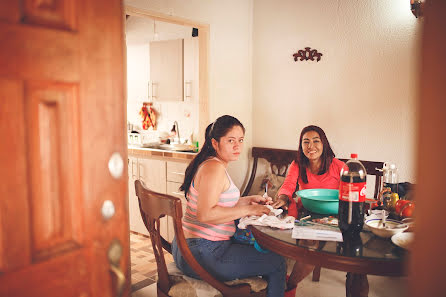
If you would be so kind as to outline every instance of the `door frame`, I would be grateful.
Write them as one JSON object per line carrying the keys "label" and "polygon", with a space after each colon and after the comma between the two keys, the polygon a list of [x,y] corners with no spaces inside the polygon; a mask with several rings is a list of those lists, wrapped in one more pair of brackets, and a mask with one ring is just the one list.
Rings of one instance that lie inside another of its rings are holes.
{"label": "door frame", "polygon": [[204,137],[206,128],[209,123],[209,71],[208,67],[209,53],[209,25],[179,17],[148,10],[125,5],[124,10],[126,15],[150,18],[156,21],[160,21],[173,24],[198,28],[199,34],[199,96],[198,105],[199,103],[198,140],[201,147],[205,140]]}

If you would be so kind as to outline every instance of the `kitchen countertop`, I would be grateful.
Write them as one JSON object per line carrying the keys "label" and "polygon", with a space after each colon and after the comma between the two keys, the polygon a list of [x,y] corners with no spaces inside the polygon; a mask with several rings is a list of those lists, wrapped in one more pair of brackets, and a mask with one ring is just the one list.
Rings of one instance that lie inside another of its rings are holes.
{"label": "kitchen countertop", "polygon": [[149,148],[144,148],[136,146],[133,146],[129,145],[128,148],[128,155],[131,155],[143,157],[151,157],[166,158],[186,160],[192,160],[198,152],[187,152],[171,151],[159,149]]}

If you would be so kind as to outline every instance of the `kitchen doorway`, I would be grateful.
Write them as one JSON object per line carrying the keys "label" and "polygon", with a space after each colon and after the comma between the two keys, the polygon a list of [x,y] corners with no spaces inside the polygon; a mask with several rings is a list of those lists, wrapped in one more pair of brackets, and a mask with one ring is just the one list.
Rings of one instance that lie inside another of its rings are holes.
{"label": "kitchen doorway", "polygon": [[[208,68],[209,26],[188,20],[127,6],[125,10],[125,25],[127,84],[127,129],[142,131],[136,141],[148,143],[152,141],[151,137],[169,129],[173,119],[179,119],[182,136],[192,139],[200,144],[204,143],[203,135],[206,127],[209,122],[208,107]],[[128,156],[129,164],[129,202],[131,273],[131,291],[135,292],[156,282],[156,263],[153,253],[149,235],[142,221],[139,210],[139,206],[134,189],[134,179],[138,179],[140,166],[134,155]],[[143,131],[139,110],[146,103],[156,111],[156,128],[152,126]],[[179,79],[166,82],[171,85],[167,88],[169,94],[161,92],[161,77],[178,78],[177,72],[182,73]],[[173,64],[173,71],[157,76],[156,70],[159,63],[164,72]],[[175,55],[182,52],[180,60]],[[168,46],[159,50],[157,46]],[[179,92],[172,92],[175,88],[179,88]],[[158,57],[163,62],[155,62]],[[165,161],[161,159],[155,162],[159,163]]]}
{"label": "kitchen doorway", "polygon": [[[181,29],[176,30],[171,28],[177,27],[190,28],[191,37],[196,35],[198,51],[198,72],[197,77],[198,81],[191,86],[188,79],[183,85],[185,97],[194,94],[198,105],[197,112],[198,117],[197,122],[198,127],[196,130],[196,139],[200,145],[204,143],[204,132],[209,122],[208,102],[209,94],[209,78],[208,63],[209,49],[209,25],[193,21],[178,17],[167,15],[157,12],[126,6],[125,11],[126,22],[132,23],[132,17],[140,18],[139,23],[145,22],[147,26],[147,36],[151,41],[158,40],[174,39],[176,33],[178,38],[181,33],[178,33]],[[158,87],[153,85],[153,82],[148,81],[147,84],[147,92],[145,98],[139,98],[141,102],[147,99],[147,101],[155,101],[160,98],[151,97],[157,95]],[[183,100],[188,102],[188,97]],[[146,19],[141,22],[141,18]],[[195,91],[195,86],[198,86]]]}

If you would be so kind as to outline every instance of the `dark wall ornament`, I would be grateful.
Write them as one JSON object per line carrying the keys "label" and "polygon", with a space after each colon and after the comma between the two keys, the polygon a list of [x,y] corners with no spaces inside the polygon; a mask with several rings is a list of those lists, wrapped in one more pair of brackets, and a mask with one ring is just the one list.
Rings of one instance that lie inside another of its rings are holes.
{"label": "dark wall ornament", "polygon": [[316,61],[318,62],[321,60],[321,56],[324,54],[318,52],[316,49],[312,49],[309,47],[305,47],[305,50],[300,50],[296,53],[293,54],[294,60],[294,61],[298,61],[299,57],[300,59],[300,61],[307,60],[309,60],[314,61],[316,57]]}

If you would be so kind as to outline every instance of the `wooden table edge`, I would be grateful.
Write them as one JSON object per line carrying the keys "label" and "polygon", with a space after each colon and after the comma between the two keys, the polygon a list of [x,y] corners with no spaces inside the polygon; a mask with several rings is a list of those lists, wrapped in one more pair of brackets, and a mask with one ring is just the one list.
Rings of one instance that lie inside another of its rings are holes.
{"label": "wooden table edge", "polygon": [[407,261],[403,261],[388,259],[389,260],[369,259],[349,257],[322,252],[315,249],[309,249],[290,244],[268,235],[262,232],[253,225],[247,227],[253,234],[258,243],[264,248],[281,255],[292,259],[313,265],[317,265],[323,267],[334,270],[363,274],[383,276],[405,276],[408,274],[407,269]]}

